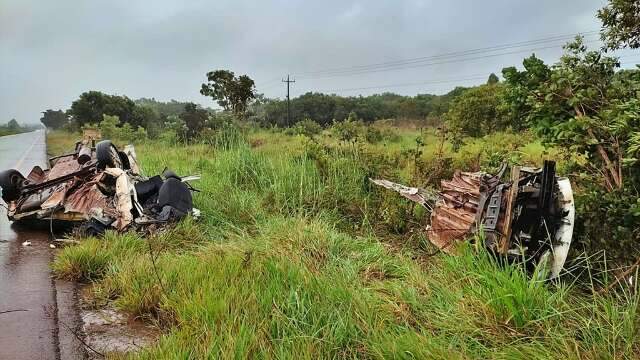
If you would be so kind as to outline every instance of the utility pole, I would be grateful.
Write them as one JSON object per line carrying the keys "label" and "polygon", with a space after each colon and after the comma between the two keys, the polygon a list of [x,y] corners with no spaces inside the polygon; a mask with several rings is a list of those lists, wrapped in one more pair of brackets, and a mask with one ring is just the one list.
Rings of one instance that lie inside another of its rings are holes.
{"label": "utility pole", "polygon": [[295,83],[295,80],[290,80],[290,77],[288,73],[286,81],[283,78],[282,82],[287,83],[287,126],[291,126],[291,120],[290,101],[290,85],[291,83]]}

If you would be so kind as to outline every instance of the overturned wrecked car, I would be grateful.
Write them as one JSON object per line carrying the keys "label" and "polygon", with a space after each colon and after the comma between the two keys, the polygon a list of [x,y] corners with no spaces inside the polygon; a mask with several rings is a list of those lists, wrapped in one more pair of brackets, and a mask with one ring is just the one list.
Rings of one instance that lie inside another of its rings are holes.
{"label": "overturned wrecked car", "polygon": [[[484,246],[492,252],[501,255],[514,262],[523,262],[531,269],[543,264],[549,272],[549,278],[557,277],[564,266],[572,239],[575,210],[571,185],[569,179],[556,176],[555,161],[545,161],[541,169],[515,166],[511,168],[511,176],[507,181],[502,180],[507,167],[505,163],[496,175],[481,172],[456,172],[451,180],[442,180],[440,192],[405,186],[385,180],[370,180],[376,184],[397,192],[406,198],[423,206],[431,212],[429,225],[426,230],[430,242],[444,252],[453,254],[462,242],[482,239]],[[473,237],[481,232],[484,236]]]}
{"label": "overturned wrecked car", "polygon": [[96,143],[96,139],[85,135],[84,139],[76,143],[75,150],[71,153],[51,158],[49,162],[49,169],[43,169],[38,166],[34,167],[26,177],[16,170],[7,170],[0,172],[0,189],[2,198],[7,204],[8,219],[15,222],[42,221],[80,225],[81,230],[89,234],[98,234],[109,228],[122,231],[131,227],[172,221],[197,212],[193,207],[191,192],[195,190],[187,181],[198,179],[194,176],[182,178],[171,171],[165,170],[162,176],[147,177],[143,175],[133,146],[129,145],[120,151],[109,139]]}

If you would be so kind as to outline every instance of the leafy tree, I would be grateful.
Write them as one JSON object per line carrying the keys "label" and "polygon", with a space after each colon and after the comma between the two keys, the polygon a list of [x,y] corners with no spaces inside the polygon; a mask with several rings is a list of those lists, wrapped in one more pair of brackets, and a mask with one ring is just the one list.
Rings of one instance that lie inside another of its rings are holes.
{"label": "leafy tree", "polygon": [[297,122],[301,119],[310,118],[315,120],[321,125],[325,125],[330,124],[333,119],[334,113],[336,109],[336,102],[334,96],[324,94],[308,92],[302,95],[293,101],[292,102],[292,116]]}
{"label": "leafy tree", "polygon": [[255,97],[249,104],[247,111],[247,119],[255,123],[263,123],[266,115],[266,105],[270,100],[265,95],[261,93],[257,93]]}
{"label": "leafy tree", "polygon": [[98,91],[90,91],[81,94],[79,98],[72,103],[71,107],[68,111],[68,115],[75,121],[78,126],[97,121],[101,119],[104,114],[117,116],[123,123],[138,122],[140,121],[134,118],[135,103],[130,99],[125,96],[108,95]]}
{"label": "leafy tree", "polygon": [[206,110],[199,108],[196,104],[192,103],[188,103],[185,107],[184,112],[180,115],[180,119],[184,122],[186,129],[185,135],[187,139],[191,139],[195,137],[205,128],[208,118],[208,113]]}
{"label": "leafy tree", "polygon": [[381,130],[377,128],[374,126],[367,126],[365,130],[365,132],[364,137],[367,142],[373,144],[377,143],[383,140],[384,136],[384,135]]}
{"label": "leafy tree", "polygon": [[523,61],[524,71],[519,71],[514,67],[508,67],[502,70],[505,85],[504,90],[501,94],[500,111],[507,116],[514,129],[519,130],[528,126],[532,121],[531,117],[533,108],[530,98],[538,88],[549,80],[551,73],[550,68],[541,60],[533,55]]}
{"label": "leafy tree", "polygon": [[179,116],[183,111],[188,102],[183,102],[175,100],[171,100],[166,102],[159,101],[153,98],[141,98],[134,101],[137,106],[142,107],[150,108],[161,118],[172,115]]}
{"label": "leafy tree", "polygon": [[636,0],[609,0],[608,5],[598,11],[597,16],[601,20],[603,27],[601,31],[601,37],[604,42],[607,49],[613,50],[626,47],[635,48],[640,48],[640,2]]}
{"label": "leafy tree", "polygon": [[[549,107],[566,107],[574,111],[563,118],[548,120],[544,118],[540,125],[548,129],[545,138],[551,142],[564,147],[574,153],[582,154],[586,161],[580,161],[574,170],[580,185],[576,200],[577,213],[579,214],[575,237],[579,245],[592,252],[605,250],[609,259],[622,264],[637,260],[640,235],[637,230],[640,226],[640,204],[637,200],[640,175],[638,168],[640,123],[640,99],[637,94],[640,89],[640,70],[611,71],[617,68],[616,60],[587,51],[575,53],[568,49],[567,57],[578,61],[562,61],[554,71],[560,70],[539,93],[548,98]],[[553,84],[561,85],[559,95],[550,95]],[[568,72],[572,69],[566,64],[576,65],[574,75]],[[567,102],[559,105],[556,101]]]}
{"label": "leafy tree", "polygon": [[64,111],[60,110],[53,110],[49,109],[42,113],[43,115],[40,120],[42,124],[43,124],[48,128],[55,129],[59,129],[63,127],[69,120],[68,116],[66,115]]}
{"label": "leafy tree", "polygon": [[552,143],[569,148],[579,153],[587,153],[591,161],[596,167],[595,171],[602,174],[606,187],[610,189],[623,188],[622,169],[623,154],[621,144],[624,134],[618,133],[611,127],[617,120],[606,112],[614,102],[624,101],[626,99],[615,99],[615,90],[611,88],[619,64],[616,58],[603,56],[599,51],[588,51],[581,38],[577,38],[574,42],[565,45],[565,53],[553,68],[549,80],[542,84],[532,98],[534,106],[533,113],[541,133]]}
{"label": "leafy tree", "polygon": [[216,112],[212,113],[209,113],[209,117],[207,123],[207,128],[216,131],[216,130],[227,129],[234,127],[235,120],[233,115],[227,112]]}
{"label": "leafy tree", "polygon": [[332,125],[332,130],[337,136],[340,141],[347,143],[355,144],[361,135],[364,124],[358,117],[355,112],[351,112],[346,120],[339,122],[335,122],[333,126]]}
{"label": "leafy tree", "polygon": [[139,127],[138,126],[134,135],[134,142],[140,142],[148,139],[148,133],[145,128],[144,128],[140,126]]}
{"label": "leafy tree", "polygon": [[582,38],[578,38],[564,47],[565,53],[557,64],[549,69],[537,62],[529,68],[527,73],[518,73],[511,70],[505,70],[507,84],[515,84],[521,87],[512,93],[520,96],[504,97],[511,102],[511,107],[526,116],[546,142],[586,155],[588,161],[587,166],[591,173],[601,179],[603,184],[608,191],[624,187],[623,168],[633,160],[627,158],[629,151],[630,136],[640,130],[638,120],[633,117],[636,108],[637,94],[640,84],[636,72],[616,72],[619,66],[617,58],[604,56],[600,51],[589,51],[584,44]]}
{"label": "leafy tree", "polygon": [[151,106],[140,106],[126,96],[110,95],[97,91],[89,91],[80,95],[78,99],[73,102],[71,108],[67,111],[67,115],[71,117],[76,126],[80,127],[88,123],[94,123],[103,119],[103,115],[117,116],[123,125],[128,123],[132,128],[143,127],[146,129],[154,136],[158,134],[162,126],[161,116]]}
{"label": "leafy tree", "polygon": [[[389,93],[376,94],[370,96],[344,97],[333,94],[326,94],[309,92],[291,100],[292,120],[297,123],[307,118],[312,119],[322,126],[330,126],[334,120],[341,121],[345,120],[351,112],[357,113],[358,118],[366,122],[372,122],[376,120],[396,118],[417,119],[438,118],[447,111],[452,100],[464,92],[466,88],[457,88],[447,94],[443,95],[422,94],[412,97]],[[260,104],[251,104],[251,110],[252,116],[255,121],[265,125],[269,124],[273,125],[286,126],[286,101],[274,99],[263,99]]]}
{"label": "leafy tree", "polygon": [[495,85],[484,85],[472,88],[467,91],[455,100],[445,116],[448,127],[455,135],[459,136],[464,135],[476,137],[485,135],[495,131],[505,129],[508,125],[505,116],[499,112],[500,94],[504,87],[496,83]]}
{"label": "leafy tree", "polygon": [[116,138],[119,134],[119,129],[118,127],[120,123],[120,119],[116,116],[103,114],[103,120],[99,123],[99,127],[101,134],[104,139],[112,139]]}
{"label": "leafy tree", "polygon": [[12,132],[15,132],[20,130],[21,128],[19,124],[16,119],[11,119],[7,124],[7,129]]}
{"label": "leafy tree", "polygon": [[[254,113],[255,113],[258,118],[257,121],[264,125],[274,125],[283,127],[287,125],[286,122],[286,103],[283,101],[275,99],[269,99],[261,105],[257,105]],[[294,120],[298,120],[295,115],[293,117]]]}
{"label": "leafy tree", "polygon": [[129,143],[129,142],[133,142],[135,139],[135,134],[132,126],[128,123],[123,123],[118,132],[118,138]]}
{"label": "leafy tree", "polygon": [[37,129],[42,128],[38,125],[20,125],[16,119],[12,119],[4,124],[0,126],[0,136],[16,134],[24,132],[33,131]]}
{"label": "leafy tree", "polygon": [[489,85],[493,85],[499,83],[499,79],[497,75],[493,73],[491,73],[487,81],[488,86]]}
{"label": "leafy tree", "polygon": [[217,103],[227,111],[231,111],[237,116],[243,119],[245,118],[247,108],[250,100],[255,99],[255,85],[253,80],[245,74],[238,77],[231,71],[227,70],[217,70],[207,73],[207,83],[202,84],[200,92],[203,96],[208,96],[217,101]]}
{"label": "leafy tree", "polygon": [[310,119],[305,119],[295,124],[295,131],[297,134],[304,135],[312,139],[315,135],[322,133],[322,128],[319,124],[314,121]]}
{"label": "leafy tree", "polygon": [[[408,97],[397,102],[397,117],[404,119],[416,119],[425,117],[420,113],[418,106],[418,102],[413,98]],[[374,112],[373,117],[377,117],[375,116],[382,112],[378,109],[373,108]]]}
{"label": "leafy tree", "polygon": [[164,125],[164,130],[160,136],[164,140],[172,144],[178,141],[182,141],[186,139],[187,135],[188,129],[184,121],[179,116],[171,115],[165,119]]}
{"label": "leafy tree", "polygon": [[148,132],[153,137],[157,136],[160,132],[162,127],[161,115],[155,110],[152,107],[144,105],[136,105],[133,111],[132,119],[129,123],[132,127],[136,128],[141,127],[145,128]]}

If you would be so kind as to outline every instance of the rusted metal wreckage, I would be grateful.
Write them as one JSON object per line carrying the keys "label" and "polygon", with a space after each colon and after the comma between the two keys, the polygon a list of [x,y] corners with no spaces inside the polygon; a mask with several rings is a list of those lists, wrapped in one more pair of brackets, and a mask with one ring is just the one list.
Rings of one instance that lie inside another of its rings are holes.
{"label": "rusted metal wreckage", "polygon": [[[451,180],[442,180],[440,192],[397,184],[386,180],[370,180],[376,184],[400,193],[404,197],[425,207],[431,212],[429,225],[426,230],[430,242],[443,251],[450,254],[455,254],[462,242],[482,238],[485,247],[494,253],[502,255],[513,261],[524,261],[526,265],[533,268],[539,264],[546,265],[551,279],[557,277],[564,266],[572,238],[575,210],[571,185],[569,179],[556,176],[555,161],[545,161],[541,169],[513,166],[508,180],[502,180],[507,167],[505,163],[496,175],[479,172],[456,172]],[[481,232],[485,236],[473,237]]]}
{"label": "rusted metal wreckage", "polygon": [[0,172],[0,189],[2,196],[8,207],[7,213],[9,220],[19,222],[37,220],[81,224],[84,231],[90,234],[98,234],[109,228],[121,231],[136,226],[142,226],[154,223],[164,223],[182,218],[188,214],[197,214],[198,210],[193,208],[191,191],[195,190],[188,182],[199,178],[195,176],[181,178],[171,171],[165,170],[162,176],[154,176],[150,178],[144,176],[137,159],[134,147],[129,144],[121,151],[108,140],[96,142],[95,135],[85,134],[84,139],[76,144],[75,150],[71,153],[51,158],[49,162],[49,169],[43,169],[38,166],[34,167],[26,177],[16,170],[8,170]]}

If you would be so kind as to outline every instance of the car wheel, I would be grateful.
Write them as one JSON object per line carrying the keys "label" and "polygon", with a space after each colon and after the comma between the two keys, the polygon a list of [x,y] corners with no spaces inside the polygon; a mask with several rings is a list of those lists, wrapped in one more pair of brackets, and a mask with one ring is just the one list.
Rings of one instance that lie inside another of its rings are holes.
{"label": "car wheel", "polygon": [[8,203],[8,202],[16,200],[20,197],[21,192],[23,183],[25,179],[19,171],[13,169],[0,172],[0,186],[3,200]]}
{"label": "car wheel", "polygon": [[172,170],[165,168],[165,169],[162,174],[165,179],[168,179],[173,178],[178,180],[181,181],[181,177],[180,177]]}
{"label": "car wheel", "polygon": [[119,153],[117,149],[110,140],[105,140],[96,144],[96,154],[97,164],[98,168],[103,169],[108,167],[113,168],[123,168],[122,160]]}
{"label": "car wheel", "polygon": [[119,156],[119,160],[120,159],[124,170],[130,170],[131,168],[129,158],[125,152],[121,151],[118,152]]}

